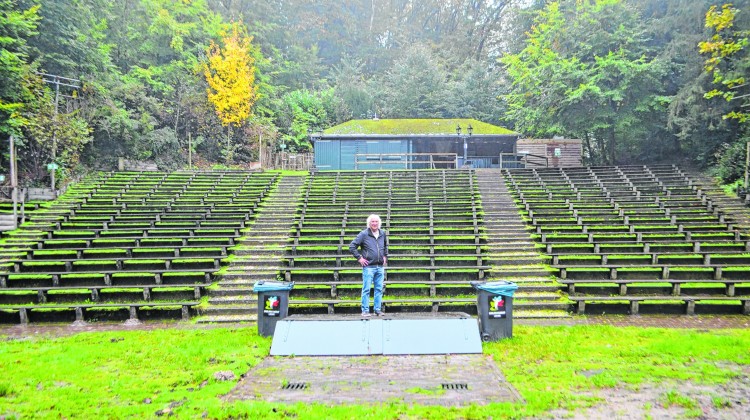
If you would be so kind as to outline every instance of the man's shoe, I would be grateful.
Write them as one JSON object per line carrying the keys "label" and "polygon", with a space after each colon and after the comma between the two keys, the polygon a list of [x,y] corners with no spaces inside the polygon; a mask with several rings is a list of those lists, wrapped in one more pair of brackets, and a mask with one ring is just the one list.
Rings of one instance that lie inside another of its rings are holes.
{"label": "man's shoe", "polygon": [[371,317],[372,315],[368,312],[362,312],[361,317],[365,318],[367,317]]}
{"label": "man's shoe", "polygon": [[385,316],[385,313],[382,311],[377,311],[375,312],[376,316]]}

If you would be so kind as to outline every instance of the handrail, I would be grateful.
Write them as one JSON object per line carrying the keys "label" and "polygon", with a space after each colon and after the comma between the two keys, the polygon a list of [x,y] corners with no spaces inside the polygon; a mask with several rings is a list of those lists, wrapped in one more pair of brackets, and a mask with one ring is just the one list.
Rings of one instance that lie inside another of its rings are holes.
{"label": "handrail", "polygon": [[[417,163],[428,164],[430,169],[436,169],[436,165],[447,165],[448,169],[457,167],[458,163],[458,155],[455,153],[379,153],[375,154],[355,154],[355,169],[359,169],[359,165],[373,165],[394,164],[404,163],[404,169],[408,169],[410,164]],[[436,157],[445,157],[450,158],[447,160],[437,160]],[[412,158],[427,157],[427,160],[412,159]],[[366,159],[360,161],[361,157]]]}
{"label": "handrail", "polygon": [[[533,165],[537,167],[549,167],[549,159],[547,156],[537,155],[529,153],[500,153],[500,159],[501,167],[505,168],[505,162],[513,162],[513,168],[524,168],[529,165]],[[544,162],[534,161],[529,159],[530,157]],[[512,157],[512,159],[507,159],[504,157]]]}

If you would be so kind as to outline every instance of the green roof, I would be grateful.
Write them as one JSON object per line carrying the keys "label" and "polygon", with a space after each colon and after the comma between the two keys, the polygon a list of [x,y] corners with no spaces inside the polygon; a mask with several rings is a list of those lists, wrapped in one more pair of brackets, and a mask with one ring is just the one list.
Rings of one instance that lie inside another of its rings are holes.
{"label": "green roof", "polygon": [[352,120],[324,130],[323,135],[365,134],[380,135],[451,134],[456,134],[456,126],[460,125],[462,134],[468,134],[467,127],[472,126],[474,135],[512,135],[516,133],[508,129],[472,119],[362,119],[358,120]]}

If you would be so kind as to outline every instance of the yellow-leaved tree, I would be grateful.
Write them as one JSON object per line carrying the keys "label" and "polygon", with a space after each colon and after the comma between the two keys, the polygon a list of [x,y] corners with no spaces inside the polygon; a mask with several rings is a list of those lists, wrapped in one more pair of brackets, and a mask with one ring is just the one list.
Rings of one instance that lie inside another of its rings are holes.
{"label": "yellow-leaved tree", "polygon": [[251,48],[252,37],[247,35],[242,25],[238,23],[233,23],[229,32],[222,34],[223,48],[212,42],[208,49],[207,61],[203,65],[204,74],[208,85],[207,92],[209,101],[214,107],[223,126],[227,127],[227,135],[226,142],[222,148],[222,154],[227,163],[232,163],[237,146],[233,144],[232,133],[232,126],[239,127],[251,116],[252,107],[257,99],[257,87],[255,83],[255,71],[254,59],[251,53]]}

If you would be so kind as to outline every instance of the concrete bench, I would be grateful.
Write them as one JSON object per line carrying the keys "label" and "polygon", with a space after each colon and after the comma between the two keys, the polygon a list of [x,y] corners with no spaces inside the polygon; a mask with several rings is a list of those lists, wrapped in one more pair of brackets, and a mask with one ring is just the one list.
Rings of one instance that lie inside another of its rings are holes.
{"label": "concrete bench", "polygon": [[181,307],[181,316],[182,320],[186,321],[190,319],[190,309],[200,305],[196,300],[189,302],[181,302],[159,303],[148,302],[140,303],[119,303],[97,304],[71,304],[49,305],[14,305],[2,306],[2,309],[12,311],[18,311],[19,319],[20,324],[29,324],[29,312],[37,310],[75,310],[75,322],[85,322],[85,310],[98,308],[105,309],[113,309],[120,308],[129,310],[131,320],[138,320],[138,312],[146,307],[151,308],[160,308]]}
{"label": "concrete bench", "polygon": [[[431,306],[431,312],[435,313],[439,312],[440,306],[448,304],[460,304],[467,305],[476,304],[477,298],[431,298],[409,299],[402,299],[384,298],[382,302],[385,310],[389,305],[420,304]],[[339,299],[312,299],[308,300],[296,299],[290,299],[289,304],[293,306],[310,305],[326,306],[329,314],[336,314],[336,308],[349,307],[359,308],[362,302],[358,299],[343,300]]]}
{"label": "concrete bench", "polygon": [[567,285],[568,293],[572,295],[576,293],[576,287],[582,284],[617,284],[619,289],[619,295],[623,296],[627,295],[628,287],[637,283],[647,284],[651,283],[656,284],[665,283],[669,283],[672,289],[672,296],[679,296],[681,293],[681,286],[685,284],[696,283],[710,283],[720,285],[724,285],[726,297],[735,297],[735,292],[736,284],[740,284],[745,283],[750,284],[750,279],[746,280],[697,280],[675,279],[629,279],[625,280],[617,279],[613,280],[609,279],[606,280],[596,279],[594,280],[581,280],[577,281],[571,280],[558,280],[562,284]]}
{"label": "concrete bench", "polygon": [[[211,279],[211,274],[219,270],[217,269],[211,269],[191,270],[187,269],[181,270],[170,270],[163,269],[159,270],[101,270],[73,272],[64,271],[37,273],[29,273],[29,275],[49,275],[49,279],[44,278],[44,281],[51,281],[53,287],[60,287],[60,278],[62,275],[89,274],[102,274],[103,286],[112,287],[119,287],[119,285],[113,283],[113,275],[118,274],[152,274],[156,285],[168,284],[163,282],[165,274],[178,274],[182,272],[187,273],[202,273],[204,283],[210,283]],[[17,275],[21,276],[26,273],[13,274],[15,273],[0,273],[0,288],[4,289],[8,287],[9,275]]]}
{"label": "concrete bench", "polygon": [[[484,278],[486,271],[493,267],[485,265],[479,266],[438,266],[430,265],[428,266],[417,266],[387,267],[385,274],[387,280],[390,272],[397,276],[397,273],[404,273],[413,271],[415,275],[428,277],[430,281],[436,281],[436,273],[450,274],[452,272],[462,272],[462,270],[477,270],[477,277],[470,280],[480,280]],[[293,274],[302,274],[309,273],[314,275],[318,274],[322,276],[332,276],[332,281],[340,281],[341,271],[346,271],[351,273],[355,276],[361,276],[361,267],[339,267],[322,266],[318,267],[307,267],[303,268],[291,267],[281,267],[280,270],[287,281],[292,281]]]}
{"label": "concrete bench", "polygon": [[141,290],[145,301],[151,301],[151,292],[155,290],[171,288],[192,288],[196,300],[200,299],[204,291],[208,284],[171,284],[167,285],[149,284],[143,284],[145,285],[101,286],[45,287],[11,288],[0,288],[0,296],[6,293],[25,292],[36,292],[37,296],[37,303],[45,305],[48,301],[48,292],[63,291],[73,291],[88,290],[91,294],[91,302],[100,302],[100,291],[108,289],[112,289]]}
{"label": "concrete bench", "polygon": [[[389,284],[393,286],[397,285],[424,286],[429,288],[429,296],[434,298],[437,294],[437,286],[462,286],[471,287],[470,282],[464,281],[456,281],[446,280],[442,281],[420,280],[402,280],[400,281],[384,281],[384,289],[388,289]],[[307,281],[295,283],[295,290],[304,290],[310,286],[321,286],[330,287],[330,296],[335,299],[339,293],[339,287],[344,286],[350,286],[354,289],[359,289],[362,285],[362,280],[357,281]]]}
{"label": "concrete bench", "polygon": [[631,315],[638,315],[640,303],[647,302],[674,301],[683,301],[686,305],[686,315],[695,315],[695,303],[702,301],[740,301],[742,307],[741,311],[743,315],[750,315],[750,296],[740,297],[718,297],[696,296],[618,296],[614,297],[610,296],[604,296],[600,297],[594,296],[570,296],[569,299],[577,304],[577,314],[585,314],[586,306],[587,303],[600,303],[626,301],[629,302]]}

